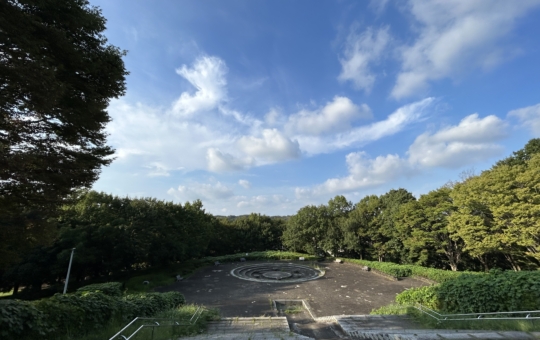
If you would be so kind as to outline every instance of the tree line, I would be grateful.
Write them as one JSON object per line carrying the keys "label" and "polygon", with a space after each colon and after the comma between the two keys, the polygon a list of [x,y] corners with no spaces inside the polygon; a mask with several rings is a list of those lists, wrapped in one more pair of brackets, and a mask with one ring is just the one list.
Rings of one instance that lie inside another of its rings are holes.
{"label": "tree line", "polygon": [[1,286],[5,288],[24,286],[38,290],[44,284],[55,284],[63,281],[72,248],[76,248],[71,277],[77,281],[148,268],[163,266],[201,257],[267,250],[290,250],[323,256],[330,255],[454,270],[488,270],[492,268],[519,270],[539,268],[540,259],[540,139],[533,139],[522,149],[477,176],[471,175],[415,198],[407,189],[393,189],[382,195],[367,195],[354,205],[343,196],[337,196],[324,205],[303,207],[295,215],[288,217],[271,217],[255,213],[238,217],[217,217],[206,212],[200,200],[183,204],[161,201],[151,198],[123,198],[93,191],[80,191],[68,198],[55,218],[48,221],[56,227],[52,243],[34,248],[23,255],[21,261],[2,270]]}
{"label": "tree line", "polygon": [[531,139],[524,148],[509,157],[498,162],[490,169],[476,176],[470,174],[458,182],[451,182],[416,199],[410,192],[404,189],[394,189],[380,196],[373,195],[367,196],[354,205],[343,196],[336,196],[325,205],[304,207],[291,217],[283,236],[283,245],[289,249],[311,253],[328,252],[335,255],[408,264],[417,264],[430,267],[457,270],[488,270],[493,267],[517,270],[538,268],[540,261],[540,139]]}
{"label": "tree line", "polygon": [[154,267],[160,267],[194,258],[264,250],[278,250],[281,246],[281,238],[285,225],[283,218],[273,218],[258,214],[253,214],[230,220],[226,218],[216,218],[205,211],[200,200],[179,204],[161,201],[151,198],[123,198],[93,191],[81,191],[68,199],[68,204],[62,206],[56,218],[48,223],[55,224],[56,234],[51,244],[36,247],[22,255],[22,261],[5,269],[2,274],[0,284],[5,289],[18,288],[22,286],[34,290],[40,290],[43,284],[60,284],[64,279],[72,248],[76,248],[71,273],[71,280],[79,281]]}

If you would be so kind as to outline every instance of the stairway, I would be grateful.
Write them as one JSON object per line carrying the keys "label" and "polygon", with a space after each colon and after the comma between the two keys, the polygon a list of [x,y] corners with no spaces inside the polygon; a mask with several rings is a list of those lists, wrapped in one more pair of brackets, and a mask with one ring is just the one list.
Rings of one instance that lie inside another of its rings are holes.
{"label": "stairway", "polygon": [[308,337],[297,334],[290,331],[286,317],[247,317],[245,318],[223,318],[218,321],[209,322],[207,333],[191,337],[180,339],[217,339],[228,340],[239,339],[262,340],[292,340],[294,339],[303,340],[313,339]]}
{"label": "stairway", "polygon": [[443,339],[463,340],[474,339],[521,339],[525,340],[534,339],[540,339],[540,332],[526,333],[527,332],[509,331],[500,332],[485,330],[461,330],[439,329],[419,329],[407,316],[385,315],[355,315],[351,316],[335,316],[335,318],[343,330],[350,338],[355,339],[384,340],[420,340]]}

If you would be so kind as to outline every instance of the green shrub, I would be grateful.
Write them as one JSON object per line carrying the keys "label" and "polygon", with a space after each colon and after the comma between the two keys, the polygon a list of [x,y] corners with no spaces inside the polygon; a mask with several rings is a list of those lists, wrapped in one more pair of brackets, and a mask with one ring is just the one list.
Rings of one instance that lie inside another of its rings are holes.
{"label": "green shrub", "polygon": [[122,308],[129,319],[139,316],[150,316],[167,309],[175,308],[184,304],[185,302],[184,296],[178,292],[168,292],[166,293],[146,293],[126,295],[123,299],[123,306]]}
{"label": "green shrub", "polygon": [[109,296],[115,296],[120,297],[123,293],[123,287],[122,283],[118,282],[109,282],[107,283],[103,283],[87,285],[77,289],[77,292],[99,292]]}
{"label": "green shrub", "polygon": [[4,339],[22,339],[24,335],[35,338],[41,338],[48,334],[48,329],[44,323],[45,319],[43,313],[30,302],[18,300],[0,300],[0,337]]}
{"label": "green shrub", "polygon": [[404,291],[396,296],[396,302],[401,305],[411,305],[420,304],[429,308],[435,309],[439,309],[438,290],[439,286],[438,285],[434,286],[428,286],[412,288]]}
{"label": "green shrub", "polygon": [[411,276],[412,271],[408,266],[400,265],[394,263],[388,262],[383,262],[371,261],[355,259],[344,259],[345,262],[347,262],[369,267],[377,270],[397,278],[400,277],[406,277]]}
{"label": "green shrub", "polygon": [[315,260],[318,258],[316,256],[293,252],[287,251],[262,251],[258,252],[252,252],[247,255],[244,253],[212,257],[206,257],[201,260],[204,264],[212,264],[217,261],[221,263],[231,262],[235,262],[240,261],[241,258],[245,258],[247,260],[274,260],[297,259],[302,256],[307,260]]}
{"label": "green shrub", "polygon": [[475,275],[465,274],[454,280],[451,280],[441,283],[438,289],[438,297],[442,310],[451,313],[469,313],[515,311],[524,310],[540,310],[540,272],[536,271],[524,271],[520,272],[506,271],[493,271],[488,274]]}
{"label": "green shrub", "polygon": [[58,294],[52,297],[32,302],[16,300],[0,300],[0,336],[7,339],[59,339],[72,335],[80,336],[106,326],[112,321],[121,319],[125,321],[130,320],[137,316],[152,316],[160,312],[181,306],[186,302],[183,295],[178,292],[138,294],[122,297],[106,295],[100,292],[88,292],[84,291],[73,294],[62,295]]}

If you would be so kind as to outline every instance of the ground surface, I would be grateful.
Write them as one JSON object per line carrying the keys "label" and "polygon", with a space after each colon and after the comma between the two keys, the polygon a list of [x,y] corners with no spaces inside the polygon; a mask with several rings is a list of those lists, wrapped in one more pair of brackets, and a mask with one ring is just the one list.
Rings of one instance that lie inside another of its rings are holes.
{"label": "ground surface", "polygon": [[[187,303],[201,304],[208,307],[219,308],[223,317],[276,316],[272,304],[272,300],[303,299],[308,302],[315,317],[338,315],[348,315],[369,314],[371,310],[393,302],[396,295],[407,288],[425,285],[423,282],[408,278],[398,281],[393,281],[371,272],[363,272],[359,266],[351,264],[323,263],[317,264],[326,272],[324,277],[315,280],[297,283],[269,283],[253,282],[239,279],[230,275],[230,271],[235,268],[247,264],[238,262],[202,268],[189,278],[166,287],[159,287],[156,291],[178,291],[184,294]],[[255,263],[278,262],[280,261],[249,261],[249,264]],[[288,263],[308,264],[300,261],[282,261]]]}

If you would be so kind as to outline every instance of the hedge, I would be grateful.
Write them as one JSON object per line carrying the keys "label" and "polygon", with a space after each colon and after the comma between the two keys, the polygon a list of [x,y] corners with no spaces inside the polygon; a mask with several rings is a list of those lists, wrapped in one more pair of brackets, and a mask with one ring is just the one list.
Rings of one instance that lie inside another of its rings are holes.
{"label": "hedge", "polygon": [[119,282],[109,282],[107,283],[103,283],[87,285],[77,289],[77,292],[100,292],[106,295],[119,297],[122,296],[124,290],[123,288],[123,284]]}
{"label": "hedge", "polygon": [[316,256],[293,252],[287,251],[262,251],[258,252],[244,253],[212,257],[206,257],[200,260],[206,264],[212,264],[217,261],[221,263],[231,262],[235,262],[240,261],[241,258],[245,258],[247,260],[275,260],[294,259],[298,259],[299,257],[303,257],[307,260],[315,260],[319,259]]}
{"label": "hedge", "polygon": [[473,274],[464,274],[452,280],[448,280],[440,284],[436,285],[409,289],[396,296],[396,302],[403,305],[411,305],[419,303],[430,308],[439,310],[445,313],[473,313],[540,310],[540,271],[525,271],[519,272],[507,271],[503,272],[494,270],[489,273]]}
{"label": "hedge", "polygon": [[[31,302],[18,300],[0,300],[0,337],[8,339],[60,339],[68,334],[76,334],[83,335],[95,329],[105,326],[113,320],[130,320],[138,316],[151,316],[159,312],[185,304],[184,296],[177,292],[139,294],[122,296],[112,295],[107,295],[101,292],[82,290],[76,293],[63,295],[57,294],[53,297]],[[110,284],[106,287],[119,286]],[[110,289],[109,293],[115,291]]]}

